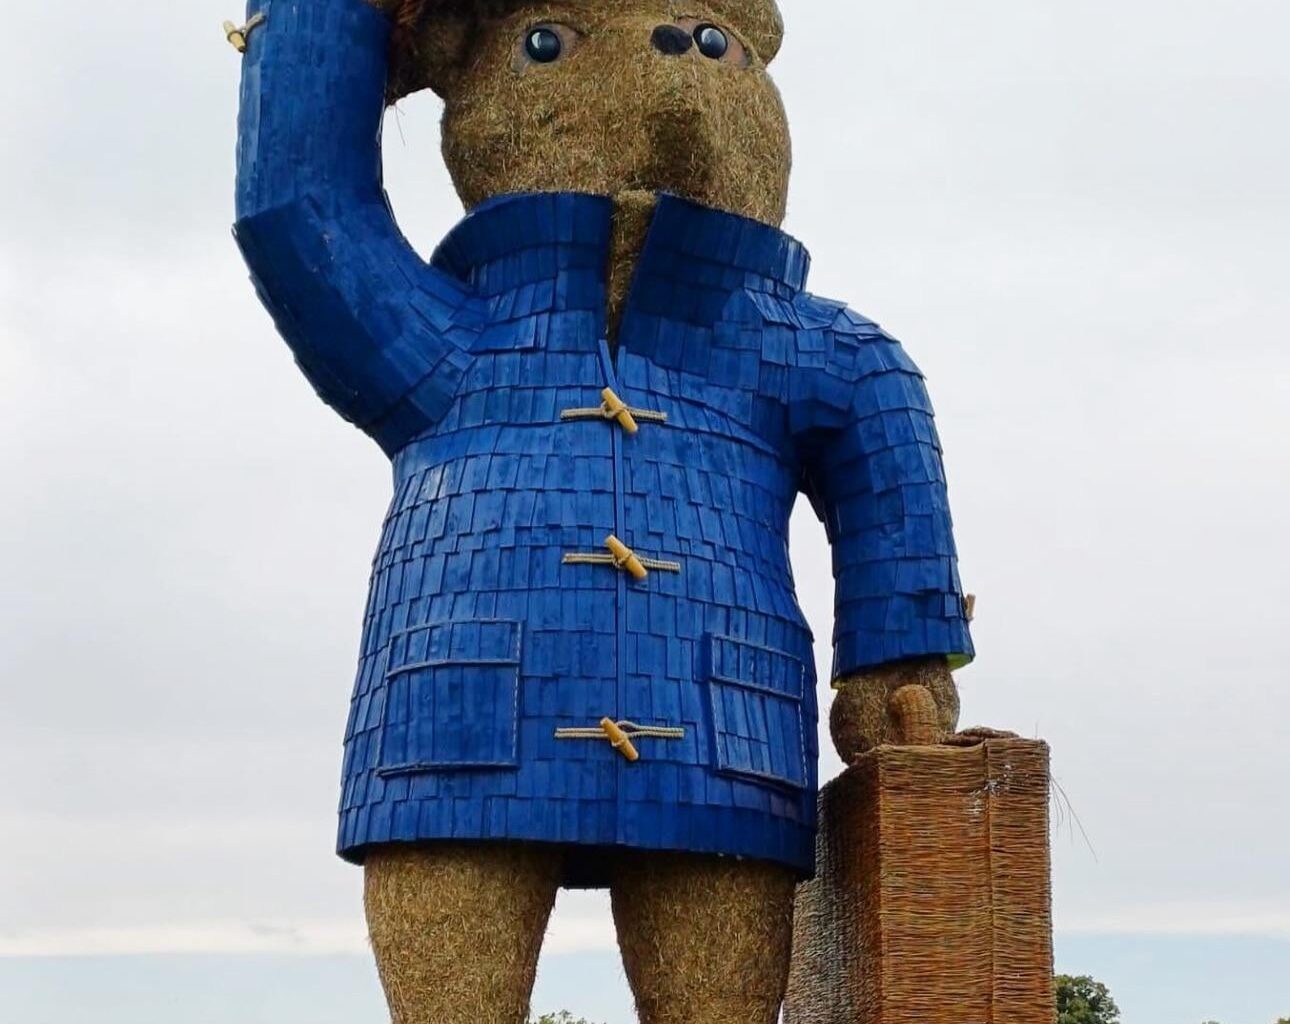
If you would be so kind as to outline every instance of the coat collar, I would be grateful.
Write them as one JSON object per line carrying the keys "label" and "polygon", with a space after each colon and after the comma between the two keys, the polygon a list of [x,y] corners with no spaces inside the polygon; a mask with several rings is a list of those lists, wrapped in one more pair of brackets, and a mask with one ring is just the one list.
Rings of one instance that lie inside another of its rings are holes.
{"label": "coat collar", "polygon": [[[584,285],[566,296],[572,307],[590,309],[603,304],[610,243],[613,203],[609,197],[578,193],[530,193],[495,197],[475,207],[448,235],[432,257],[431,264],[470,284],[485,298],[513,288],[518,278],[549,280],[565,277],[579,279]],[[795,294],[805,286],[810,256],[799,242],[776,228],[667,194],[662,194],[637,267],[631,305],[658,316],[676,288],[714,296],[741,288]]]}

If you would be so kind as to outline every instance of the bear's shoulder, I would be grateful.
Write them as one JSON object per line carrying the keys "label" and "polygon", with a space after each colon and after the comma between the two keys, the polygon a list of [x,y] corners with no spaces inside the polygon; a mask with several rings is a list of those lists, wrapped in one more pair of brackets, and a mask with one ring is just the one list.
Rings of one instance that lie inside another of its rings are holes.
{"label": "bear's shoulder", "polygon": [[788,297],[762,292],[744,292],[746,311],[763,327],[768,352],[774,355],[773,361],[789,363],[805,370],[818,369],[840,378],[854,380],[877,373],[899,371],[922,376],[920,371],[898,340],[876,322],[853,309],[845,302],[805,292]]}

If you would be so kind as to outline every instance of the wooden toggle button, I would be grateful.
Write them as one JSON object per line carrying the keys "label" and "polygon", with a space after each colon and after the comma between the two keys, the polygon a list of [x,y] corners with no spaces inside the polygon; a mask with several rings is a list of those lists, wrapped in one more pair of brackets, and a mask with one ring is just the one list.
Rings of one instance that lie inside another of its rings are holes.
{"label": "wooden toggle button", "polygon": [[610,535],[605,542],[606,546],[613,556],[615,566],[627,572],[639,581],[648,578],[648,571],[635,553],[614,535]]}
{"label": "wooden toggle button", "polygon": [[627,406],[612,388],[605,388],[601,393],[604,403],[603,407],[607,418],[614,419],[628,434],[633,435],[638,434],[639,426],[635,418]]}
{"label": "wooden toggle button", "polygon": [[640,758],[639,753],[626,733],[611,719],[607,717],[601,720],[600,727],[608,737],[612,746],[616,749],[630,762],[637,762]]}
{"label": "wooden toggle button", "polygon": [[223,28],[227,41],[240,53],[245,53],[251,32],[266,20],[266,15],[262,12],[255,15],[242,26],[236,26],[232,21],[224,21]]}

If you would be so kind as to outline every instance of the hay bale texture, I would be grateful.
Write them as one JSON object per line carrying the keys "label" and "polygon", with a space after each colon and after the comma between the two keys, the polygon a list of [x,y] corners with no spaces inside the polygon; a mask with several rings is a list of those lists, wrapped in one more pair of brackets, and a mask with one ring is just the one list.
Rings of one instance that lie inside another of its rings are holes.
{"label": "hay bale texture", "polygon": [[645,854],[623,852],[611,889],[614,915],[624,966],[635,997],[640,1024],[776,1024],[785,993],[791,946],[795,875],[782,865],[669,853]]}
{"label": "hay bale texture", "polygon": [[837,695],[830,712],[830,730],[835,747],[846,763],[851,764],[863,753],[883,745],[937,744],[955,732],[961,707],[958,692],[949,666],[943,658],[930,658],[882,666],[836,681]]}
{"label": "hay bale texture", "polygon": [[474,843],[381,848],[370,852],[365,863],[364,899],[370,939],[394,1024],[525,1024],[542,940],[557,895],[562,864],[558,850],[538,844],[486,844]]}
{"label": "hay bale texture", "polygon": [[[428,86],[444,97],[443,153],[459,196],[468,208],[496,195],[540,191],[570,191],[616,196],[635,191],[672,192],[714,208],[778,226],[785,214],[792,145],[782,99],[766,68],[783,38],[781,18],[773,0],[715,0],[708,5],[746,45],[748,67],[727,65],[690,53],[681,57],[662,57],[650,47],[652,29],[693,12],[667,0],[596,0],[563,8],[518,0],[382,0],[398,24],[392,44],[391,99]],[[567,57],[549,66],[526,66],[519,52],[526,28],[558,16],[569,19],[580,38]]]}
{"label": "hay bale texture", "polygon": [[[562,849],[544,844],[443,844],[380,848],[369,853],[365,867],[365,906],[371,941],[394,1024],[524,1024],[541,946],[562,874]],[[613,860],[611,894],[624,966],[634,994],[641,1024],[775,1024],[787,985],[796,877],[790,869],[772,864],[686,854],[605,851]]]}
{"label": "hay bale texture", "polygon": [[799,888],[795,925],[795,945],[785,1020],[793,1024],[1053,1024],[1049,818],[1049,751],[1042,742],[1003,738],[968,747],[882,747],[867,754],[822,793],[818,878]]}

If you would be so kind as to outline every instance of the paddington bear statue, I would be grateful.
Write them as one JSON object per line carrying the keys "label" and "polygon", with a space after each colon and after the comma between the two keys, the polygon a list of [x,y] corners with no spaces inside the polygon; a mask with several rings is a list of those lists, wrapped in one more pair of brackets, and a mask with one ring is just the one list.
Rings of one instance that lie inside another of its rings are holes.
{"label": "paddington bear statue", "polygon": [[[235,233],[260,297],[317,395],[377,443],[392,462],[393,494],[375,558],[345,739],[338,853],[363,868],[370,935],[394,1024],[521,1024],[548,918],[560,887],[608,887],[628,979],[644,1024],[773,1024],[787,979],[794,885],[813,872],[817,785],[817,699],[811,635],[796,599],[788,549],[788,522],[799,492],[811,502],[831,541],[836,591],[833,736],[846,757],[884,740],[891,693],[914,684],[933,694],[942,731],[952,731],[959,709],[950,671],[972,657],[937,434],[920,372],[893,337],[842,304],[807,293],[808,251],[783,231],[791,145],[782,100],[768,72],[784,32],[774,0],[254,0],[235,38],[243,53]],[[380,134],[386,105],[422,87],[444,98],[443,154],[467,213],[426,262],[400,234],[383,191]]]}

